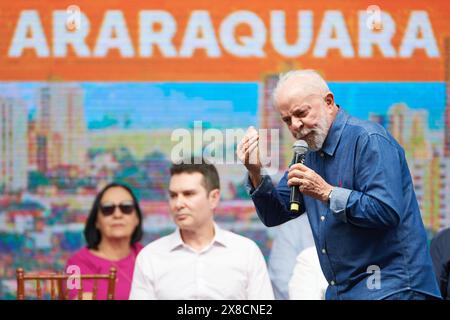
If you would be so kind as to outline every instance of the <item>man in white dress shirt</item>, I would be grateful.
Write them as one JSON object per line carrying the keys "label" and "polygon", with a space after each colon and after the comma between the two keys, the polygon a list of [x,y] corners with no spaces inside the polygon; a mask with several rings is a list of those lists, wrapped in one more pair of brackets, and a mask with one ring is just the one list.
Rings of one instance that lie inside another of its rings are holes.
{"label": "man in white dress shirt", "polygon": [[203,162],[199,164],[178,164],[171,167],[171,177],[169,187],[169,204],[173,220],[177,226],[176,231],[149,244],[138,255],[135,266],[130,299],[197,299],[268,300],[274,297],[264,258],[260,250],[252,240],[222,229],[215,224],[213,217],[220,200],[220,186],[218,173],[215,166]]}
{"label": "man in white dress shirt", "polygon": [[322,272],[316,248],[313,244],[312,246],[308,247],[301,251],[297,257],[295,266],[288,286],[289,290],[289,300],[325,300],[325,293],[329,284]]}

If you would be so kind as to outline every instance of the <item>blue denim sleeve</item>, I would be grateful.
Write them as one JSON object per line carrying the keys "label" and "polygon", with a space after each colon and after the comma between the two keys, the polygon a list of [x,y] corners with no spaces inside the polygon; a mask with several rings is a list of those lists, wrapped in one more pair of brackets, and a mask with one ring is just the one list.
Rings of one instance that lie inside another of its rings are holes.
{"label": "blue denim sleeve", "polygon": [[[292,214],[288,209],[290,191],[287,185],[287,171],[276,187],[273,186],[271,178],[267,175],[263,175],[260,185],[254,188],[248,176],[247,178],[246,187],[255,205],[258,216],[265,225],[269,227],[276,226],[299,216],[298,214]],[[301,208],[304,208],[303,199],[301,199]]]}
{"label": "blue denim sleeve", "polygon": [[431,242],[430,247],[430,253],[432,260],[437,281],[443,298],[448,300],[450,297],[450,282],[450,271],[448,266],[450,266],[450,252],[448,249],[448,245],[450,242],[450,229],[445,229],[435,236]]}
{"label": "blue denim sleeve", "polygon": [[346,208],[349,196],[352,191],[348,189],[339,187],[334,187],[330,198],[330,209],[336,217],[345,222],[347,222],[346,212]]}
{"label": "blue denim sleeve", "polygon": [[[401,208],[403,201],[403,181],[407,179],[411,180],[405,157],[402,149],[387,138],[379,134],[368,134],[359,138],[357,145],[357,152],[355,162],[355,187],[349,195],[346,206],[345,214],[348,222],[360,227],[373,228],[389,228],[396,227],[399,223],[401,219],[401,215],[405,213],[407,208]],[[412,182],[410,186],[412,189]]]}

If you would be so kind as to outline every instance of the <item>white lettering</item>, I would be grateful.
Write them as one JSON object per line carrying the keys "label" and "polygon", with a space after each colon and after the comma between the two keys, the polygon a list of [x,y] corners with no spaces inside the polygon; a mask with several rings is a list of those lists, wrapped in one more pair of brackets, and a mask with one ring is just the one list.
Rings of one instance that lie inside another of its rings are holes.
{"label": "white lettering", "polygon": [[[223,47],[231,54],[241,57],[264,57],[265,55],[263,50],[266,40],[266,30],[263,21],[255,13],[248,11],[237,11],[225,18],[220,27],[220,36]],[[246,24],[252,29],[252,36],[240,36],[237,40],[235,36],[235,28],[241,24]]]}
{"label": "white lettering", "polygon": [[203,159],[207,160],[210,163],[219,164],[223,164],[224,157],[223,150],[224,152],[224,147],[223,134],[220,130],[216,129],[209,129],[204,132],[203,137],[204,142],[208,142],[211,141],[209,144],[205,145],[203,153]]}
{"label": "white lettering", "polygon": [[[341,11],[331,10],[330,11],[326,11],[323,19],[316,45],[314,51],[314,57],[325,57],[329,49],[335,48],[340,50],[343,57],[354,57],[354,52],[349,34],[345,24]],[[335,39],[333,36],[334,32],[336,35]]]}
{"label": "white lettering", "polygon": [[[37,10],[25,10],[21,12],[11,45],[8,52],[8,56],[13,57],[18,57],[22,55],[24,49],[29,48],[34,49],[38,57],[49,57],[49,50],[47,42],[40,19],[39,14]],[[31,35],[27,36],[29,32]]]}
{"label": "white lettering", "polygon": [[391,42],[395,32],[396,26],[392,18],[387,12],[379,12],[380,17],[381,29],[375,28],[368,28],[365,22],[369,19],[369,17],[366,11],[359,11],[359,55],[362,57],[373,57],[373,47],[377,45],[380,50],[382,55],[386,57],[396,57],[396,52]]}
{"label": "white lettering", "polygon": [[94,56],[99,57],[104,57],[110,49],[115,48],[119,50],[122,57],[134,57],[134,51],[125,21],[122,11],[116,10],[108,10],[105,15],[94,51]]}
{"label": "white lettering", "polygon": [[179,142],[172,148],[171,155],[171,161],[175,164],[179,164],[183,162],[183,160],[188,159],[187,157],[191,154],[191,136],[190,132],[186,129],[179,128],[174,130],[171,135],[171,142]]}
{"label": "white lettering", "polygon": [[191,57],[195,49],[202,48],[206,50],[208,56],[213,57],[219,57],[221,54],[219,46],[217,42],[214,30],[209,13],[208,11],[194,11],[190,17],[186,32],[185,32],[180,51],[180,57]]}
{"label": "white lettering", "polygon": [[78,57],[90,57],[90,50],[85,41],[86,36],[90,33],[90,24],[88,18],[81,12],[78,13],[80,26],[82,21],[83,28],[74,28],[70,31],[67,27],[67,11],[58,10],[53,12],[53,55],[56,57],[67,57],[67,48],[70,44]]}
{"label": "white lettering", "polygon": [[284,11],[277,11],[271,11],[271,39],[274,49],[279,53],[287,57],[294,57],[299,56],[307,52],[312,42],[313,36],[313,11],[298,11],[298,37],[296,43],[292,45],[287,44],[286,37],[286,20]]}
{"label": "white lettering", "polygon": [[[34,51],[38,58],[55,57],[66,57],[71,49],[76,57],[106,57],[110,50],[117,50],[122,58],[140,57],[146,58],[155,56],[155,49],[164,58],[191,58],[199,51],[203,51],[208,58],[217,58],[223,56],[223,50],[230,55],[239,58],[265,58],[267,49],[271,53],[275,52],[283,58],[294,58],[307,55],[314,58],[326,58],[334,50],[344,58],[352,58],[356,54],[362,58],[372,58],[377,50],[382,57],[391,58],[409,58],[418,50],[423,50],[427,57],[434,58],[441,56],[427,11],[411,11],[405,28],[398,26],[390,13],[380,10],[378,6],[369,6],[367,10],[357,12],[355,28],[356,39],[351,38],[342,11],[336,10],[325,11],[318,32],[313,28],[314,12],[310,10],[300,10],[296,12],[296,23],[293,33],[292,41],[288,41],[286,12],[281,10],[269,11],[269,21],[265,21],[261,16],[254,12],[246,10],[235,11],[225,15],[222,21],[215,21],[209,10],[192,10],[184,30],[177,30],[176,16],[168,11],[160,10],[143,10],[138,13],[137,39],[135,44],[130,35],[124,13],[120,10],[107,10],[100,25],[94,26],[87,15],[79,10],[78,6],[70,6],[66,11],[56,10],[52,12],[52,37],[47,39],[38,10],[21,10],[8,51],[8,57],[21,57],[26,50]],[[89,46],[87,39],[92,38],[91,30],[98,33],[94,43]],[[401,38],[400,45],[394,42],[393,38]],[[175,48],[175,38],[181,40]],[[399,35],[399,30],[405,33]]]}
{"label": "white lettering", "polygon": [[[428,57],[438,57],[440,56],[438,47],[434,35],[431,24],[429,20],[427,12],[423,11],[412,11],[403,39],[399,52],[400,57],[411,57],[415,49],[424,49]],[[421,38],[418,37],[420,33],[423,34]]]}
{"label": "white lettering", "polygon": [[[140,56],[145,57],[149,57],[153,55],[153,47],[154,45],[158,46],[162,55],[166,57],[175,57],[177,54],[176,50],[172,42],[172,40],[176,32],[176,23],[172,15],[166,11],[156,10],[152,11],[148,10],[149,11],[141,11],[139,15],[140,17],[139,22],[140,24],[139,29],[140,31],[139,36]],[[154,30],[155,25],[160,27],[159,31]]]}

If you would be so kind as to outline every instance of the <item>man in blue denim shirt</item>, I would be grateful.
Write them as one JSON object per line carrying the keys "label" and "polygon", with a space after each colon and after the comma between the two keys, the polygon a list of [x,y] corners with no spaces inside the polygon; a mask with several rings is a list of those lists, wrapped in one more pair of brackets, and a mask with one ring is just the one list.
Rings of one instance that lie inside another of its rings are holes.
{"label": "man in blue denim shirt", "polygon": [[301,193],[301,212],[307,212],[323,272],[329,284],[326,295],[326,299],[425,299],[440,296],[427,246],[426,235],[415,194],[412,181],[403,150],[390,134],[380,125],[351,117],[337,105],[325,81],[313,70],[289,72],[281,77],[274,91],[274,103],[282,118],[295,138],[305,140],[309,147],[304,164],[293,164],[279,182],[278,186],[274,187],[269,176],[263,174],[259,157],[258,132],[251,126],[238,146],[237,154],[249,172],[248,189],[261,220],[266,226],[276,226],[299,216],[288,210],[289,204],[290,186],[298,186]]}

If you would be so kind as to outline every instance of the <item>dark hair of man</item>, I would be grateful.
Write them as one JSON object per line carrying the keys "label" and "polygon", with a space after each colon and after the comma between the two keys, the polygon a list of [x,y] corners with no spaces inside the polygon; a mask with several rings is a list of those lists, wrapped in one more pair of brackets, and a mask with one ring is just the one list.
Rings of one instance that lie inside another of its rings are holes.
{"label": "dark hair of man", "polygon": [[204,159],[196,159],[192,158],[189,162],[183,162],[179,164],[173,164],[170,169],[170,173],[171,177],[178,174],[187,173],[193,173],[197,172],[203,175],[202,183],[206,190],[208,194],[215,189],[220,189],[220,183],[218,171],[214,165],[206,162]]}

